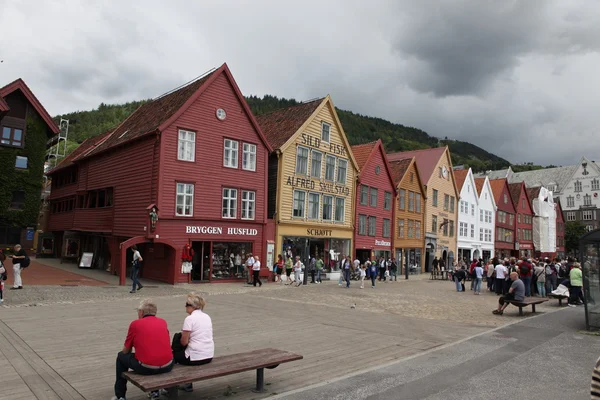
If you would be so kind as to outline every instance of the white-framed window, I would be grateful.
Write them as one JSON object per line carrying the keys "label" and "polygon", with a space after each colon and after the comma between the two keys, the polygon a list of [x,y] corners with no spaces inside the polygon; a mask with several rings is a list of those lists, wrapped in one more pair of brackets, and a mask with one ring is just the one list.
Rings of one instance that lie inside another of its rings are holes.
{"label": "white-framed window", "polygon": [[194,162],[195,160],[195,137],[196,133],[194,132],[180,129],[178,133],[178,160]]}
{"label": "white-framed window", "polygon": [[404,224],[404,219],[399,219],[397,220],[398,232],[397,237],[400,238],[404,238],[405,234],[404,229],[405,222]]}
{"label": "white-framed window", "polygon": [[480,241],[484,241],[484,229],[482,228],[480,228]]}
{"label": "white-framed window", "polygon": [[340,197],[336,197],[335,202],[335,222],[338,222],[343,223],[345,218],[344,219],[345,213],[345,199]]}
{"label": "white-framed window", "polygon": [[581,192],[582,190],[582,182],[578,180],[574,182],[574,191],[577,192]]}
{"label": "white-framed window", "polygon": [[239,143],[236,141],[228,139],[224,139],[224,157],[223,166],[231,168],[238,168],[238,161]]}
{"label": "white-framed window", "polygon": [[600,190],[600,181],[596,178],[594,178],[591,183],[591,186],[592,190]]}
{"label": "white-framed window", "polygon": [[475,226],[476,225],[472,224],[470,226],[470,236],[473,240],[475,237]]}
{"label": "white-framed window", "polygon": [[332,181],[334,180],[335,174],[336,157],[331,155],[326,155],[325,180]]}
{"label": "white-framed window", "polygon": [[376,188],[371,187],[370,190],[370,206],[373,207],[377,207],[378,197],[378,189]]}
{"label": "white-framed window", "polygon": [[333,219],[333,198],[332,196],[324,195],[323,198],[322,217],[323,221],[332,221]]}
{"label": "white-framed window", "polygon": [[582,215],[583,220],[588,221],[593,219],[593,215],[591,210],[586,210],[584,211],[583,212],[583,217]]}
{"label": "white-framed window", "polygon": [[236,218],[237,214],[237,189],[227,188],[223,188],[222,205],[222,217],[230,219]]}
{"label": "white-framed window", "polygon": [[187,183],[176,183],[176,216],[193,216],[193,207],[194,185]]}
{"label": "white-framed window", "polygon": [[391,233],[390,234],[391,226],[391,220],[389,219],[383,219],[383,229],[382,236],[385,237],[390,237]]}
{"label": "white-framed window", "polygon": [[360,235],[366,235],[367,233],[367,216],[365,215],[359,214],[358,233]]}
{"label": "white-framed window", "polygon": [[418,213],[422,212],[421,211],[421,194],[419,193],[415,193],[415,205],[416,203],[415,211]]}
{"label": "white-framed window", "polygon": [[307,175],[308,173],[308,157],[309,151],[307,148],[299,146],[297,149],[296,166],[296,173],[298,174]]}
{"label": "white-framed window", "polygon": [[318,220],[319,218],[320,206],[320,194],[316,193],[309,193],[308,198],[308,219],[314,220]]}
{"label": "white-framed window", "polygon": [[462,200],[460,200],[460,211],[461,213],[465,213],[465,208],[466,202]]}
{"label": "white-framed window", "polygon": [[369,187],[363,184],[360,189],[360,204],[363,205],[367,205],[368,203],[369,191]]}
{"label": "white-framed window", "polygon": [[255,220],[255,192],[253,191],[242,190],[242,212],[241,219],[251,220]]}
{"label": "white-framed window", "polygon": [[328,143],[330,142],[330,133],[331,125],[325,122],[322,122],[321,140]]}
{"label": "white-framed window", "polygon": [[400,189],[399,192],[399,209],[401,210],[405,210],[406,194],[406,190],[404,189]]}
{"label": "white-framed window", "polygon": [[492,240],[492,230],[490,229],[485,229],[485,241],[487,242],[491,242]]}
{"label": "white-framed window", "polygon": [[390,192],[385,191],[384,196],[384,208],[385,210],[389,210],[391,209],[392,197],[392,193]]}
{"label": "white-framed window", "polygon": [[411,219],[407,220],[407,238],[409,238],[409,239],[414,237],[414,220],[409,220]]}
{"label": "white-framed window", "polygon": [[257,149],[256,145],[247,143],[243,143],[242,169],[252,171],[256,171],[256,155]]}
{"label": "white-framed window", "polygon": [[304,218],[305,214],[305,208],[306,192],[299,190],[294,190],[293,197],[293,217],[300,218]]}
{"label": "white-framed window", "polygon": [[408,192],[408,211],[413,212],[414,212],[415,206],[414,202],[415,203],[414,199],[415,195],[415,192],[409,191]]}
{"label": "white-framed window", "polygon": [[574,207],[574,196],[568,196],[567,199],[567,207]]}
{"label": "white-framed window", "polygon": [[318,151],[312,149],[311,154],[311,175],[312,177],[320,179],[321,178],[322,164],[322,153]]}
{"label": "white-framed window", "polygon": [[592,225],[586,225],[586,231],[590,232],[594,230],[596,228]]}
{"label": "white-framed window", "polygon": [[459,222],[459,236],[462,237],[466,237],[467,235],[467,226],[468,224],[463,222]]}
{"label": "white-framed window", "polygon": [[492,211],[485,211],[485,222],[490,223],[492,223]]}
{"label": "white-framed window", "polygon": [[475,216],[475,205],[473,204],[471,204],[471,216]]}
{"label": "white-framed window", "polygon": [[584,206],[591,206],[592,204],[592,199],[590,195],[588,194],[587,194],[583,196],[584,202]]}
{"label": "white-framed window", "polygon": [[575,221],[576,219],[576,212],[567,212],[566,215],[566,220],[569,221]]}
{"label": "white-framed window", "polygon": [[421,222],[419,221],[415,221],[415,238],[420,239],[421,237]]}
{"label": "white-framed window", "polygon": [[348,161],[344,159],[339,159],[338,161],[337,178],[336,182],[340,184],[346,184],[347,170]]}
{"label": "white-framed window", "polygon": [[376,236],[376,217],[374,216],[369,216],[368,219],[368,235],[371,236]]}
{"label": "white-framed window", "polygon": [[24,156],[16,156],[15,163],[15,168],[22,169],[27,169],[28,165],[28,158]]}

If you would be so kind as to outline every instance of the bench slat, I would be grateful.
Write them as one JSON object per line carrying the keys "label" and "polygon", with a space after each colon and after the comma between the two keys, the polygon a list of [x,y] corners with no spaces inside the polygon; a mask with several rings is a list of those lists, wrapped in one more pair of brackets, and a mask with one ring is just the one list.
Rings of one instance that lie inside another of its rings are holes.
{"label": "bench slat", "polygon": [[248,352],[216,357],[208,364],[197,366],[189,366],[175,365],[172,371],[168,373],[155,375],[143,375],[130,371],[123,374],[124,377],[143,391],[150,391],[224,376],[257,369],[270,367],[284,363],[303,359],[303,356],[286,351],[271,348],[267,348]]}
{"label": "bench slat", "polygon": [[522,301],[510,300],[506,300],[505,298],[505,301],[517,306],[526,306],[534,304],[540,304],[548,301],[548,299],[537,299],[529,298],[531,299],[526,299]]}

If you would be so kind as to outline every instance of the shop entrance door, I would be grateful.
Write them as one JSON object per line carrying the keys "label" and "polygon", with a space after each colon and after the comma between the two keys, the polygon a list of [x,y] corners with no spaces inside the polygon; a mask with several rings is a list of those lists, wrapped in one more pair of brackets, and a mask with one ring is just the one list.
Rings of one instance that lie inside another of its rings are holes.
{"label": "shop entrance door", "polygon": [[315,257],[316,259],[320,258],[324,260],[324,251],[325,241],[323,240],[315,239],[311,239],[309,242],[309,255],[307,255],[307,261],[302,260],[304,261],[306,265],[310,265],[306,262],[310,262],[310,257]]}
{"label": "shop entrance door", "polygon": [[210,256],[210,252],[211,242],[198,242],[194,241],[196,242],[192,242],[192,247],[194,251],[194,255],[192,261],[192,265],[191,280],[194,282],[210,282],[211,267],[210,263],[211,259]]}
{"label": "shop entrance door", "polygon": [[361,264],[365,262],[369,257],[370,259],[371,251],[367,249],[357,249],[356,252],[356,257],[361,263]]}

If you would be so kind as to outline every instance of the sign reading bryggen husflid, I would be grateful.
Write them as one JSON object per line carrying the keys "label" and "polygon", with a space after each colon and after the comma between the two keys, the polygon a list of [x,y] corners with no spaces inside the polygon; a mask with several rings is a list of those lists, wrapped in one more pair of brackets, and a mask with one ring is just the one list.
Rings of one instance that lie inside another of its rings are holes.
{"label": "sign reading bryggen husflid", "polygon": [[306,264],[311,256],[322,258],[327,270],[337,270],[343,256],[352,254],[355,182],[357,173],[357,166],[330,97],[327,97],[256,117],[274,152],[270,158],[269,175],[269,194],[268,215],[276,221],[275,252],[285,258],[299,256]]}

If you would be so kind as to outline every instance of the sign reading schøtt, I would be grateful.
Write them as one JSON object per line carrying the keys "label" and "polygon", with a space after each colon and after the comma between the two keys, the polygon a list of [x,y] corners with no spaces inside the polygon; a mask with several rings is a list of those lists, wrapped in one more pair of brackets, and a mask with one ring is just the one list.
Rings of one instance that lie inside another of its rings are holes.
{"label": "sign reading sch\u00f8tt", "polygon": [[258,236],[258,229],[240,228],[228,228],[209,226],[186,226],[186,234],[197,234],[220,235],[224,234],[229,235],[252,236]]}
{"label": "sign reading sch\u00f8tt", "polygon": [[382,240],[375,240],[375,245],[380,246],[391,246],[391,242],[386,241]]}
{"label": "sign reading sch\u00f8tt", "polygon": [[312,236],[326,236],[331,237],[332,235],[332,230],[326,229],[317,229],[307,228],[307,235]]}

